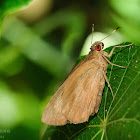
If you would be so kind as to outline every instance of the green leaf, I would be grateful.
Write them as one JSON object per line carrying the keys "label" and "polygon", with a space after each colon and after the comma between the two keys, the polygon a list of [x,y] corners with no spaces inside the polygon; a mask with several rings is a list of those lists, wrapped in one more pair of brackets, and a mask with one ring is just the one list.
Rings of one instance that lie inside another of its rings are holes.
{"label": "green leaf", "polygon": [[[37,35],[39,34],[36,34],[27,26],[21,21],[12,16],[7,18],[5,22],[5,27],[2,34],[2,37],[13,45],[13,47],[15,47],[30,60],[38,65],[39,65],[44,68],[55,76],[60,78],[61,77],[62,79],[62,72],[67,71],[67,67],[68,69],[70,62],[71,64],[71,58],[60,51],[48,42],[46,42]],[[63,74],[63,75],[64,76],[66,73]]]}
{"label": "green leaf", "polygon": [[31,0],[1,0],[0,3],[0,26],[2,22],[2,21],[6,15],[10,14],[22,8],[23,8],[29,4],[29,2],[33,1]]}
{"label": "green leaf", "polygon": [[[46,139],[57,140],[59,139],[64,140],[68,140],[72,139],[77,140],[94,140],[92,139],[101,140],[128,140],[128,139],[132,140],[136,140],[140,139],[140,110],[139,112],[140,104],[140,51],[140,47],[133,45],[133,46],[122,48],[116,48],[111,59],[111,62],[123,66],[128,66],[125,69],[109,65],[107,76],[109,80],[111,86],[114,93],[115,99],[113,100],[110,90],[106,84],[103,94],[101,105],[98,113],[90,118],[88,122],[81,124],[68,124],[64,126],[47,126],[46,132],[42,138],[42,140],[48,140]],[[112,47],[108,47],[105,51],[109,53]],[[127,42],[123,44],[128,44]]]}

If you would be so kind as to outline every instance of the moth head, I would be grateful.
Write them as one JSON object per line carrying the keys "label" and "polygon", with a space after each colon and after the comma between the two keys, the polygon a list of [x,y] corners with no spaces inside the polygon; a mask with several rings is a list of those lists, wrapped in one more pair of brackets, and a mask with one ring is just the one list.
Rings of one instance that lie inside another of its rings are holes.
{"label": "moth head", "polygon": [[90,49],[92,50],[90,51],[96,51],[94,50],[98,51],[102,50],[104,48],[104,44],[100,41],[98,41],[93,44],[92,45]]}
{"label": "moth head", "polygon": [[[90,50],[91,48],[91,52],[95,51],[99,51],[103,49],[104,47],[104,45],[101,41],[105,39],[111,35],[119,29],[121,27],[117,27],[114,31],[99,41],[98,41],[93,44],[92,44],[92,39],[91,42],[92,45],[91,46]],[[93,23],[92,30],[92,37],[93,39],[94,26],[94,25]]]}

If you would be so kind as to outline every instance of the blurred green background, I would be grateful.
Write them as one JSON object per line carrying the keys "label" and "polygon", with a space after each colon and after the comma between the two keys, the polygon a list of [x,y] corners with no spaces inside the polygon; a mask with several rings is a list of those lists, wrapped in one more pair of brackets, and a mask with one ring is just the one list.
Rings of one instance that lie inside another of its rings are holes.
{"label": "blurred green background", "polygon": [[[67,1],[65,0],[35,0],[28,4],[31,0],[16,0],[14,1],[6,0],[0,2],[1,37],[0,42],[0,131],[2,131],[0,135],[9,140],[23,140],[21,139],[36,140],[41,139],[46,127],[41,121],[42,114],[49,100],[74,66],[76,59],[81,55],[88,54],[91,42],[91,29],[93,22],[95,25],[95,31],[93,35],[93,40],[100,40],[107,34],[113,31],[118,26],[122,28],[114,34],[105,40],[104,40],[106,47],[126,41],[133,42],[136,44],[140,44],[139,35],[140,37],[140,18],[139,14],[140,8],[140,0],[76,0]],[[2,21],[4,17],[4,21]]]}

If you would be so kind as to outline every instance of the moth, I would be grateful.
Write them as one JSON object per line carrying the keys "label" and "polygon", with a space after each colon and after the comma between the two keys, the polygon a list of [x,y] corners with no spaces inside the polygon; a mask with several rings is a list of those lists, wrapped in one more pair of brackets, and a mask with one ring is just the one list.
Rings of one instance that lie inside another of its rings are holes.
{"label": "moth", "polygon": [[[58,126],[68,124],[66,123],[71,123],[75,124],[82,123],[88,121],[89,117],[89,116],[93,116],[94,114],[98,112],[101,103],[103,90],[105,86],[105,80],[108,84],[109,89],[110,88],[113,98],[114,98],[112,90],[107,77],[106,75],[107,71],[108,63],[119,67],[124,68],[125,67],[121,66],[112,63],[106,58],[112,56],[113,52],[116,47],[124,47],[132,45],[132,44],[121,46],[114,46],[112,50],[111,50],[109,54],[101,49],[105,48],[104,47],[103,41],[102,43],[103,38],[101,41],[97,41],[93,44],[91,46],[88,56],[78,63],[76,67],[74,68],[68,77],[59,88],[48,104],[43,114],[42,118],[42,122],[46,123],[45,124]],[[118,27],[110,34],[104,38],[104,39],[109,36],[118,29],[120,28]],[[94,27],[91,29],[94,30]]]}

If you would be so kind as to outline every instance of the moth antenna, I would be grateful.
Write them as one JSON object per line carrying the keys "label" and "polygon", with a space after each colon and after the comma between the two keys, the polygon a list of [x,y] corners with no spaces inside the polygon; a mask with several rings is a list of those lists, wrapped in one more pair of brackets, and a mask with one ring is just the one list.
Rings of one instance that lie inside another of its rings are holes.
{"label": "moth antenna", "polygon": [[91,40],[91,44],[92,46],[93,36],[94,28],[94,24],[92,24],[92,35]]}
{"label": "moth antenna", "polygon": [[114,31],[105,37],[101,40],[100,41],[104,40],[105,39],[111,35],[115,32],[120,28],[122,27],[117,27]]}

